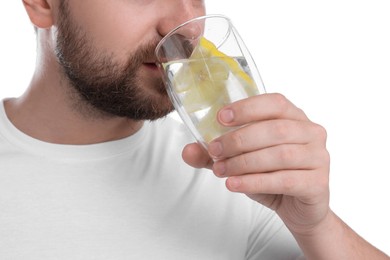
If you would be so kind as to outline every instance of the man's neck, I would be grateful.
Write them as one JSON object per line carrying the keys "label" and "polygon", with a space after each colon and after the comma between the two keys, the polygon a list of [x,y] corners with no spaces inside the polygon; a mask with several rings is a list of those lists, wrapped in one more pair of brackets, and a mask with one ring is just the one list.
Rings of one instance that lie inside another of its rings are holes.
{"label": "man's neck", "polygon": [[126,118],[113,116],[100,112],[85,101],[81,99],[80,95],[71,87],[61,71],[60,65],[55,57],[55,48],[51,30],[46,30],[38,34],[37,57],[36,68],[29,86],[25,93],[19,98],[7,100],[5,103],[5,109],[8,117],[13,124],[20,130],[26,134],[37,139],[47,142],[61,144],[92,144],[121,139],[137,132],[143,126],[143,121],[136,121]]}
{"label": "man's neck", "polygon": [[143,122],[120,117],[111,116],[100,112],[88,105],[78,98],[76,94],[64,93],[66,86],[59,86],[58,80],[56,85],[48,81],[46,77],[44,81],[39,75],[35,75],[29,87],[22,97],[14,99],[10,99],[5,102],[5,109],[8,117],[13,124],[20,130],[31,137],[47,142],[61,144],[92,144],[121,139],[137,132],[142,127]]}

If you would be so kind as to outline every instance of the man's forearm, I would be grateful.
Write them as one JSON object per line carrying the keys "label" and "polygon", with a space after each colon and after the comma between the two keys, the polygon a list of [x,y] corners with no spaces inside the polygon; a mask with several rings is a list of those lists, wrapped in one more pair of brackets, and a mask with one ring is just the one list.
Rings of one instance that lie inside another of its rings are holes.
{"label": "man's forearm", "polygon": [[293,234],[297,240],[307,259],[323,260],[348,259],[358,260],[361,259],[373,259],[378,260],[383,259],[389,260],[390,257],[385,254],[367,242],[355,232],[331,211],[330,211],[327,217],[319,227],[307,234]]}

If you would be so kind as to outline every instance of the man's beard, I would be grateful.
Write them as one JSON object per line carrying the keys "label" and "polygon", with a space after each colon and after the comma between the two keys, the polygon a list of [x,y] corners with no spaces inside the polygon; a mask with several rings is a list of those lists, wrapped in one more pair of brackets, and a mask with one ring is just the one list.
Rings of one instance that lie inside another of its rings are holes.
{"label": "man's beard", "polygon": [[[142,46],[127,60],[126,64],[115,63],[113,55],[101,52],[96,49],[83,31],[72,23],[67,1],[61,1],[58,29],[58,39],[56,49],[57,57],[67,79],[67,80],[80,96],[82,102],[90,105],[102,115],[125,117],[134,120],[153,120],[165,116],[174,109],[169,99],[164,86],[162,78],[149,77],[141,82],[139,75],[139,69],[143,62],[154,60],[154,51],[157,41],[151,42],[147,45]],[[153,88],[142,87],[142,84],[151,84]]]}

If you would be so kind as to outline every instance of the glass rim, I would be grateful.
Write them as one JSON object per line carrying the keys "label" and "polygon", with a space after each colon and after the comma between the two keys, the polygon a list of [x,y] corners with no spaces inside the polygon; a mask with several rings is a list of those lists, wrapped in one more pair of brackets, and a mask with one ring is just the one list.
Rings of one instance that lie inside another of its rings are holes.
{"label": "glass rim", "polygon": [[227,21],[229,25],[230,28],[231,26],[231,19],[228,17],[224,15],[220,14],[208,14],[206,15],[200,16],[192,18],[177,26],[170,31],[160,40],[155,49],[155,58],[156,56],[158,62],[160,62],[159,58],[158,53],[162,45],[165,41],[168,38],[174,34],[180,29],[190,23],[200,20],[204,20],[208,18],[221,18]]}

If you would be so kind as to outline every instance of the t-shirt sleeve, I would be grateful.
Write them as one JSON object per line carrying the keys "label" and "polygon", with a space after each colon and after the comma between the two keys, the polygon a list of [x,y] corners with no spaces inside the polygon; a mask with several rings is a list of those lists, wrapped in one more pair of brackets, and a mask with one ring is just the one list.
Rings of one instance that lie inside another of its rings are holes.
{"label": "t-shirt sleeve", "polygon": [[275,212],[255,202],[253,208],[254,206],[251,228],[251,232],[248,239],[248,245],[246,255],[246,259],[251,260],[256,260],[260,259],[265,260],[296,260],[304,259],[303,254],[292,234],[287,228]]}

